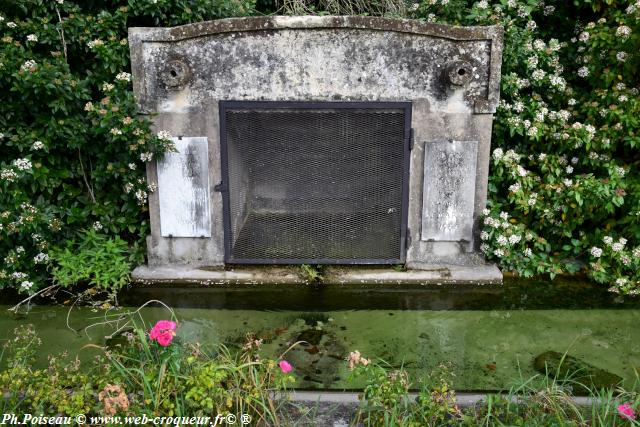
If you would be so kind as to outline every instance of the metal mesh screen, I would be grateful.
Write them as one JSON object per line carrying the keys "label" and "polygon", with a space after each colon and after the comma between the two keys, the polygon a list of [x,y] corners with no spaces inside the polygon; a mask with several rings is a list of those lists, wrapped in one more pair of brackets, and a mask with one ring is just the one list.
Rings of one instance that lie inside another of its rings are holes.
{"label": "metal mesh screen", "polygon": [[295,108],[236,106],[228,102],[221,115],[223,122],[223,173],[226,172],[225,219],[226,259],[232,263],[394,263],[403,260],[404,212],[407,108],[373,108],[352,108],[299,107]]}

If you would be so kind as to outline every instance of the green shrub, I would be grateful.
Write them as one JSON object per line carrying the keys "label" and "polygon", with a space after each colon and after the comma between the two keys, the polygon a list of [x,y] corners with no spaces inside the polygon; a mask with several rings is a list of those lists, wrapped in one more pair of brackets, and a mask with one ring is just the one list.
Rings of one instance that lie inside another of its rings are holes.
{"label": "green shrub", "polygon": [[127,31],[128,26],[177,25],[191,22],[252,13],[252,0],[125,0],[105,1],[2,0],[0,4],[0,104],[0,267],[0,288],[10,286],[31,294],[45,285],[48,276],[46,265],[51,247],[75,239],[79,230],[96,227],[127,242],[139,253],[148,230],[147,196],[157,185],[145,180],[145,163],[172,147],[165,132],[158,135],[151,133],[149,119],[137,117],[131,85]]}
{"label": "green shrub", "polygon": [[503,269],[527,276],[542,274],[556,275],[583,272],[617,292],[636,293],[640,284],[640,176],[638,172],[640,137],[640,100],[638,96],[640,79],[640,3],[636,1],[561,2],[529,0],[476,1],[472,2],[451,0],[416,2],[410,16],[433,22],[468,25],[498,24],[505,28],[505,44],[502,69],[501,102],[495,117],[492,139],[493,148],[489,182],[489,204],[484,216],[481,248],[488,258],[498,263]]}
{"label": "green shrub", "polygon": [[111,238],[94,230],[90,230],[83,233],[79,242],[69,241],[65,248],[55,248],[51,249],[52,271],[54,283],[64,287],[69,287],[83,282],[113,294],[130,281],[131,263],[127,258],[128,244],[117,236]]}

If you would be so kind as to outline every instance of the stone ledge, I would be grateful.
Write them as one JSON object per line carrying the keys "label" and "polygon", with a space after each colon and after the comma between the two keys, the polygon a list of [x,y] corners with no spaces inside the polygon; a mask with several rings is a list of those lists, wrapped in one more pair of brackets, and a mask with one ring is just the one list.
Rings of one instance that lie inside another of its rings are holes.
{"label": "stone ledge", "polygon": [[[323,273],[322,285],[329,285],[410,286],[441,285],[449,284],[480,285],[494,285],[502,283],[502,272],[494,265],[472,266],[434,265],[420,270],[397,271],[388,267],[359,267],[329,266]],[[184,265],[166,265],[164,266],[139,266],[132,272],[132,281],[137,284],[148,285],[174,284],[215,286],[238,285],[306,285],[310,283],[295,266],[244,266],[226,270]]]}

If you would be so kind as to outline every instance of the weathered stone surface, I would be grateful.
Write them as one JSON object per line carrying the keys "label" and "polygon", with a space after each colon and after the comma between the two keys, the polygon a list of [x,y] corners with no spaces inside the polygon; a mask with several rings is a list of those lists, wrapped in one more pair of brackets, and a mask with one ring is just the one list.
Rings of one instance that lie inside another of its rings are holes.
{"label": "weathered stone surface", "polygon": [[[221,194],[212,188],[223,180],[221,172],[219,100],[313,101],[399,101],[412,103],[412,120],[415,142],[410,158],[408,206],[408,244],[406,259],[408,268],[430,268],[434,265],[481,265],[476,239],[479,216],[486,202],[492,116],[498,103],[503,30],[498,27],[454,27],[409,20],[363,17],[307,16],[303,17],[269,17],[228,19],[170,28],[129,28],[129,38],[136,99],[142,112],[152,114],[156,129],[188,137],[208,138],[210,237],[177,237],[162,224],[159,192],[150,195],[151,235],[148,240],[150,264],[223,265],[224,259],[223,204]],[[450,241],[423,241],[423,228],[425,141],[450,141],[477,141],[476,167],[467,171],[466,183],[472,183],[474,197],[466,212],[464,232],[449,233]],[[152,163],[148,167],[148,181],[158,182],[158,167]]]}
{"label": "weathered stone surface", "polygon": [[183,138],[172,138],[178,152],[166,153],[158,163],[158,183],[161,229],[161,237],[211,237],[211,232],[209,198],[209,171],[207,138],[185,137]]}
{"label": "weathered stone surface", "polygon": [[473,213],[475,193],[475,177],[477,153],[477,141],[441,141],[425,143],[424,186],[424,198],[422,218],[422,240],[430,241],[472,241]]}

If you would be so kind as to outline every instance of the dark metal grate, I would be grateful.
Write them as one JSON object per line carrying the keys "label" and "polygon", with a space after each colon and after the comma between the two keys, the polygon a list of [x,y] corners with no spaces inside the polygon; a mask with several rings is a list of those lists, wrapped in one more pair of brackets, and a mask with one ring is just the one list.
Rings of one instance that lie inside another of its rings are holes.
{"label": "dark metal grate", "polygon": [[316,103],[230,102],[221,103],[221,131],[225,213],[225,253],[227,263],[394,263],[404,262],[404,240],[406,229],[407,141],[410,119],[410,103]]}

